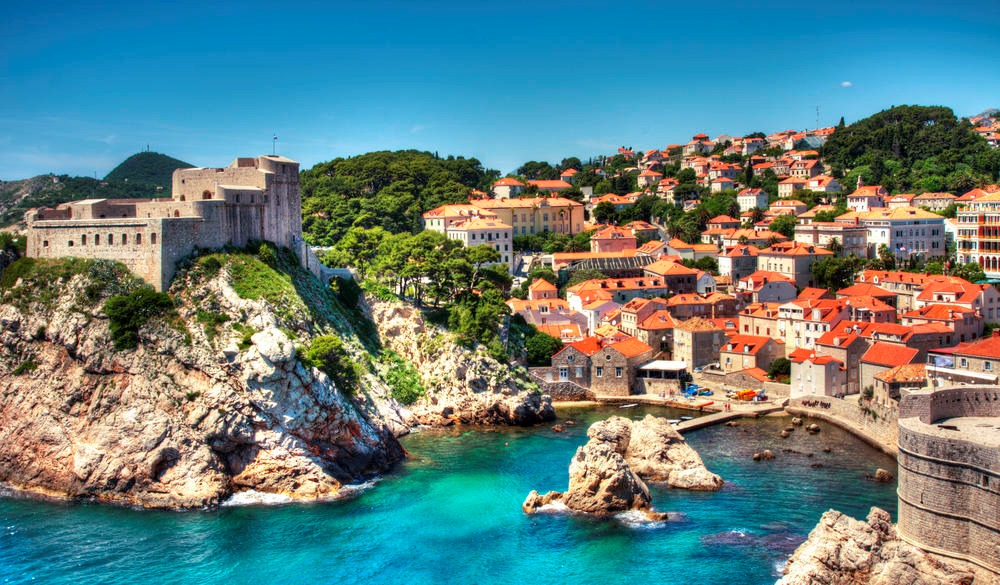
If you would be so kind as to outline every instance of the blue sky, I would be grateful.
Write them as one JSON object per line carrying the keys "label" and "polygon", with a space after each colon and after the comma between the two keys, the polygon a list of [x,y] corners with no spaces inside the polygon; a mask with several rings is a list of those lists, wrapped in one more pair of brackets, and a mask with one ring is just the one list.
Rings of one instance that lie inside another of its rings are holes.
{"label": "blue sky", "polygon": [[223,166],[235,157],[271,152],[272,133],[279,135],[278,151],[309,166],[333,158],[384,149],[414,148],[479,158],[486,166],[510,172],[522,162],[607,153],[622,145],[651,149],[686,140],[696,132],[738,134],[815,126],[818,105],[821,125],[833,125],[842,114],[848,122],[898,104],[947,105],[963,116],[1000,105],[1000,36],[997,32],[999,2],[753,2],[524,2],[289,2],[98,2],[14,2],[0,25],[0,179],[17,179],[48,172],[103,176],[126,157],[147,147],[202,166]]}

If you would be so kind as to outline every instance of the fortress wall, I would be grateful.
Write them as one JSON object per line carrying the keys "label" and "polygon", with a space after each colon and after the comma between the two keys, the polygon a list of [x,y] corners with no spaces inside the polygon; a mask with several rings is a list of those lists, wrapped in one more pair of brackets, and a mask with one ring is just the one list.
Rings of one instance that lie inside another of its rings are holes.
{"label": "fortress wall", "polygon": [[969,560],[1000,574],[1000,448],[988,437],[996,431],[984,430],[980,436],[966,421],[961,431],[938,427],[935,422],[951,418],[996,417],[1000,396],[999,387],[963,387],[942,390],[917,392],[904,396],[901,404],[899,430],[899,533],[909,541],[935,552]]}
{"label": "fortress wall", "polygon": [[161,250],[163,243],[163,220],[126,218],[119,220],[110,219],[66,221],[43,221],[35,222],[32,230],[28,232],[28,248],[27,253],[28,257],[49,258],[73,257],[93,259],[108,259],[122,262],[129,270],[151,283],[158,290],[162,290]]}
{"label": "fortress wall", "polygon": [[227,167],[221,168],[178,169],[173,172],[172,198],[179,201],[183,196],[186,201],[201,200],[205,199],[204,192],[208,191],[214,199],[217,195],[217,184],[254,186],[262,189],[266,187],[266,174],[254,167]]}

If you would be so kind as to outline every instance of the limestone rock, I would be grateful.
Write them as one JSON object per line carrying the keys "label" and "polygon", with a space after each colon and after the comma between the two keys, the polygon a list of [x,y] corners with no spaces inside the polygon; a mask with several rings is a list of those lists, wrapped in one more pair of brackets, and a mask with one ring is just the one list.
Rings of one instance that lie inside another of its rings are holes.
{"label": "limestone rock", "polygon": [[472,351],[456,343],[452,334],[426,322],[418,308],[399,302],[391,302],[367,299],[368,309],[384,343],[415,366],[421,377],[427,395],[406,409],[407,423],[444,426],[456,423],[528,425],[554,420],[556,416],[549,397],[540,393],[523,368],[512,368],[495,360],[482,348]]}
{"label": "limestone rock", "polygon": [[832,510],[827,511],[804,543],[799,547],[788,561],[784,575],[776,585],[809,585],[816,584],[845,585],[938,585],[942,584],[967,585],[972,583],[975,575],[963,566],[932,557],[899,539],[887,511],[872,507],[866,523],[859,521]]}
{"label": "limestone rock", "polygon": [[571,462],[569,469],[569,488],[563,495],[562,501],[570,509],[597,515],[608,515],[634,509],[646,509],[650,507],[651,497],[647,486],[629,467],[620,453],[614,450],[612,445],[600,442],[591,441],[579,448]]}
{"label": "limestone rock", "polygon": [[[214,277],[193,279],[181,274],[171,291],[178,302],[176,322],[154,319],[139,331],[141,343],[135,350],[113,351],[102,298],[89,303],[85,274],[59,284],[52,299],[0,304],[0,482],[14,488],[59,496],[151,507],[212,507],[239,490],[253,490],[302,498],[338,496],[342,486],[384,471],[405,455],[390,428],[373,412],[353,400],[324,375],[315,376],[296,360],[293,342],[277,326],[300,332],[305,343],[320,327],[304,312],[284,308],[282,321],[268,302],[242,299],[233,290],[224,270]],[[251,346],[241,352],[236,346],[240,336],[228,326],[219,327],[213,342],[196,316],[199,309],[209,310],[256,329]],[[13,374],[19,364],[34,363],[34,369]]]}
{"label": "limestone rock", "polygon": [[878,468],[874,475],[874,481],[881,483],[886,483],[892,481],[893,475],[888,471],[882,468]]}
{"label": "limestone rock", "polygon": [[[685,489],[711,491],[720,489],[724,482],[719,476],[708,471],[698,453],[688,444],[684,438],[666,419],[647,415],[643,420],[634,422],[620,417],[613,417],[605,422],[620,425],[622,420],[631,425],[631,432],[625,445],[624,456],[630,467],[641,477],[654,482],[666,482],[670,487]],[[603,423],[595,423],[595,427]]]}

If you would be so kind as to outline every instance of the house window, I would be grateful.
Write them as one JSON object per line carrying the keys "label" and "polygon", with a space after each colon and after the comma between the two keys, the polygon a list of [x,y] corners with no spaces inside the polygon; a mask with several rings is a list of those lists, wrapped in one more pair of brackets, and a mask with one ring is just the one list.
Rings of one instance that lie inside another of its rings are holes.
{"label": "house window", "polygon": [[81,244],[82,246],[86,246],[87,242],[87,238],[86,234],[83,234],[81,237]]}
{"label": "house window", "polygon": [[157,234],[155,233],[151,233],[150,240],[151,238],[151,244],[155,245],[157,242]]}
{"label": "house window", "polygon": [[597,367],[596,368],[596,377],[603,377],[603,367],[599,366]]}
{"label": "house window", "polygon": [[985,361],[983,365],[984,372],[985,371],[991,371],[992,369],[992,362],[986,361]]}
{"label": "house window", "polygon": [[109,234],[108,237],[108,246],[113,245],[113,234]]}
{"label": "house window", "polygon": [[578,378],[582,378],[583,376],[583,368],[578,366],[575,370],[575,377]]}
{"label": "house window", "polygon": [[621,367],[617,367],[616,366],[615,371],[616,378],[621,378],[623,374],[623,368]]}
{"label": "house window", "polygon": [[49,245],[49,244],[48,240],[44,240],[43,243],[43,247],[48,247]]}
{"label": "house window", "polygon": [[96,245],[100,245],[100,238],[99,234],[96,234],[94,240],[94,244]]}
{"label": "house window", "polygon": [[127,245],[127,234],[123,234],[122,237],[122,245]]}
{"label": "house window", "polygon": [[142,241],[142,237],[141,232],[140,234],[136,234],[136,238],[135,242],[137,245],[141,245]]}
{"label": "house window", "polygon": [[961,367],[965,368],[968,367],[968,360],[965,358],[960,358],[960,367]]}
{"label": "house window", "polygon": [[75,246],[74,245],[74,241],[70,240],[68,242],[68,246],[71,247]]}
{"label": "house window", "polygon": [[566,367],[560,367],[559,370],[559,376],[560,380],[567,380],[568,378],[568,368]]}

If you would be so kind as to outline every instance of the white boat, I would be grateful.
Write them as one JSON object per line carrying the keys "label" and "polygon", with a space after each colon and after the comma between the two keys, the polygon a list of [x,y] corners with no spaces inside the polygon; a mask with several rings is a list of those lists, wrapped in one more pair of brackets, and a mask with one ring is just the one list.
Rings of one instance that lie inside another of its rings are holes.
{"label": "white boat", "polygon": [[632,403],[634,404],[630,404],[622,405],[618,408],[624,409],[628,408],[632,408],[638,406],[638,404],[636,403]]}

